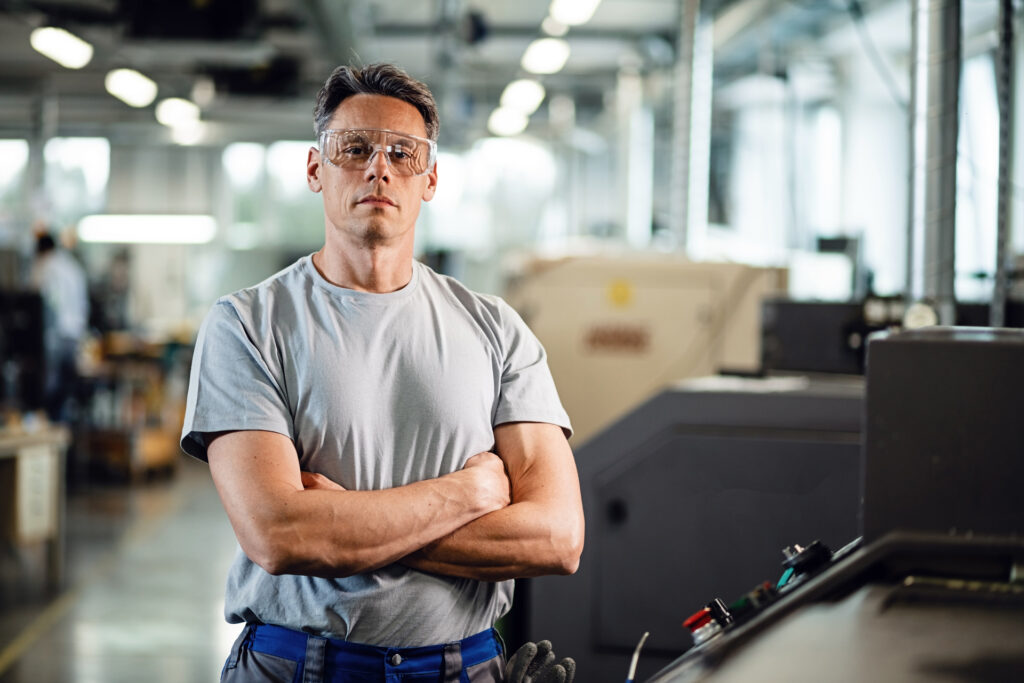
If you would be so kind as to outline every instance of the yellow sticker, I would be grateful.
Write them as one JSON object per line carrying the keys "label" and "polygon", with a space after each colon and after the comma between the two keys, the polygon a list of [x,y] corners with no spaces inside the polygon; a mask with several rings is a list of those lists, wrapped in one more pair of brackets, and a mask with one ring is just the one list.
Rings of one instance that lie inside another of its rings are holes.
{"label": "yellow sticker", "polygon": [[616,307],[626,307],[631,304],[633,297],[633,287],[628,281],[621,279],[611,281],[608,286],[607,295],[611,304]]}

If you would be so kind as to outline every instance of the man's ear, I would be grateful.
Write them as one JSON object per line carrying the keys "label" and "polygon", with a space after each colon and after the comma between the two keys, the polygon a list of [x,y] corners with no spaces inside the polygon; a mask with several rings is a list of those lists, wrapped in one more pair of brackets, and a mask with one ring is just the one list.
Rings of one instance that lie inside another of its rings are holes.
{"label": "man's ear", "polygon": [[428,179],[428,183],[422,196],[423,201],[430,201],[433,197],[436,191],[438,178],[437,169],[437,164],[436,161],[433,168],[427,175]]}
{"label": "man's ear", "polygon": [[322,167],[319,150],[314,147],[310,147],[307,156],[307,184],[310,190],[315,193],[319,193],[322,189],[322,184],[319,177]]}

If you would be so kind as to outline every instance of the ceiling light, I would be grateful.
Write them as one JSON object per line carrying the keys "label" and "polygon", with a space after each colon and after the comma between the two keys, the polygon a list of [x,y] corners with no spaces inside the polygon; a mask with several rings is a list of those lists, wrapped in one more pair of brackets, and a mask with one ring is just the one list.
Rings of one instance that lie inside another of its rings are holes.
{"label": "ceiling light", "polygon": [[82,218],[78,226],[78,235],[83,242],[122,243],[200,244],[210,242],[216,233],[216,222],[212,216],[206,215],[125,215],[97,214]]}
{"label": "ceiling light", "polygon": [[520,79],[507,84],[501,96],[501,106],[517,110],[526,115],[534,113],[540,105],[544,98],[546,93],[542,83],[532,79]]}
{"label": "ceiling light", "polygon": [[202,139],[206,132],[206,124],[200,121],[195,121],[189,124],[174,126],[171,130],[171,136],[173,141],[178,144],[188,146],[197,144]]}
{"label": "ceiling light", "polygon": [[549,11],[552,18],[561,23],[570,26],[581,25],[590,20],[601,0],[552,0]]}
{"label": "ceiling light", "polygon": [[33,30],[30,35],[30,44],[38,52],[67,68],[79,69],[87,65],[93,56],[93,49],[92,45],[64,29],[55,27],[40,27]]}
{"label": "ceiling light", "polygon": [[565,65],[570,53],[570,46],[565,40],[558,38],[542,38],[534,40],[527,48],[521,62],[522,67],[530,73],[543,74],[550,74],[558,72]]}
{"label": "ceiling light", "polygon": [[569,27],[565,24],[557,20],[550,16],[547,16],[542,23],[541,28],[544,33],[550,36],[557,37],[561,37],[567,34]]}
{"label": "ceiling light", "polygon": [[131,106],[140,108],[148,106],[155,100],[158,88],[155,82],[135,70],[122,68],[109,71],[105,79],[105,87],[109,93]]}
{"label": "ceiling light", "polygon": [[492,112],[488,120],[488,129],[494,134],[500,136],[512,136],[521,133],[528,126],[528,117],[520,111],[505,107],[499,107]]}
{"label": "ceiling light", "polygon": [[200,113],[199,107],[191,101],[181,98],[172,97],[163,100],[156,106],[155,115],[160,124],[174,128],[194,124],[199,121]]}
{"label": "ceiling light", "polygon": [[201,76],[196,79],[193,85],[191,92],[191,99],[203,109],[211,105],[216,95],[216,86],[214,80],[208,76]]}

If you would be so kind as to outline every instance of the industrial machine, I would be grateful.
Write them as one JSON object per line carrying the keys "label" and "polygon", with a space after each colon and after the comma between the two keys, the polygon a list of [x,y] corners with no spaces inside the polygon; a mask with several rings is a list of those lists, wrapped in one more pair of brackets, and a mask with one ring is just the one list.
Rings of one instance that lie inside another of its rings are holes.
{"label": "industrial machine", "polygon": [[647,681],[653,683],[753,681],[796,683],[885,681],[1024,681],[1024,584],[1020,573],[1024,563],[1024,539],[1019,536],[976,537],[896,531],[869,545],[833,559],[827,569],[811,576],[765,605],[760,613],[746,621],[734,622],[728,614],[707,617],[714,627],[701,643]]}
{"label": "industrial machine", "polygon": [[878,336],[869,343],[864,454],[862,537],[834,554],[822,543],[787,551],[780,580],[758,584],[729,602],[717,597],[694,604],[698,611],[684,621],[696,646],[650,679],[651,683],[706,681],[796,681],[934,680],[995,681],[1024,680],[1024,508],[1018,498],[1024,484],[1024,423],[1018,417],[1024,390],[1024,330],[975,328],[932,328]]}
{"label": "industrial machine", "polygon": [[[763,301],[761,316],[762,322],[761,334],[762,372],[840,373],[864,374],[868,336],[877,332],[897,330],[904,326],[907,307],[903,297],[886,297],[870,296],[861,300],[846,302],[802,301],[770,296]],[[990,308],[988,304],[959,302],[956,306],[956,326],[984,327],[989,324]],[[1005,307],[1005,327],[1024,328],[1024,303],[1010,300]]]}
{"label": "industrial machine", "polygon": [[858,525],[863,378],[857,377],[816,378],[790,377],[768,378],[716,377],[685,381],[662,391],[592,438],[576,451],[587,521],[585,548],[579,571],[571,577],[546,577],[520,582],[517,603],[524,606],[528,640],[551,639],[559,653],[577,658],[577,679],[595,683],[623,680],[629,657],[642,633],[651,632],[639,665],[638,681],[669,663],[692,644],[692,636],[681,624],[686,615],[715,596],[737,595],[778,570],[778,550],[796,539],[820,539],[831,547],[840,547],[858,535]]}
{"label": "industrial machine", "polygon": [[595,434],[674,381],[729,371],[757,374],[761,365],[761,303],[766,297],[783,295],[787,288],[787,270],[734,263],[693,262],[678,255],[639,253],[630,255],[600,256],[596,255],[533,260],[507,290],[506,299],[520,313],[543,344],[562,401],[573,423],[573,447],[580,447]]}
{"label": "industrial machine", "polygon": [[41,408],[44,402],[45,366],[44,343],[44,308],[41,294],[30,292],[0,290],[0,382],[0,400],[5,408],[13,412],[29,411]]}

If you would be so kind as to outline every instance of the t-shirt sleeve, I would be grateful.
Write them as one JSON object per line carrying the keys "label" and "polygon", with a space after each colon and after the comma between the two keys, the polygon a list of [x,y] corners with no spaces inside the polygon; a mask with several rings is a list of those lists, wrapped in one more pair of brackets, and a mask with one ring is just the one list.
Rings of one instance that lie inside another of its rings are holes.
{"label": "t-shirt sleeve", "polygon": [[504,342],[504,355],[499,397],[494,422],[495,426],[511,422],[544,422],[560,426],[568,437],[573,434],[569,418],[560,401],[547,361],[546,353],[542,345],[515,310],[505,302],[499,300],[501,330]]}
{"label": "t-shirt sleeve", "polygon": [[208,435],[218,432],[242,430],[258,430],[276,432],[294,439],[293,422],[285,393],[277,376],[266,360],[267,350],[258,347],[250,330],[246,328],[231,302],[219,301],[209,312],[199,331],[194,352],[180,447],[187,453],[201,460],[207,460]]}

